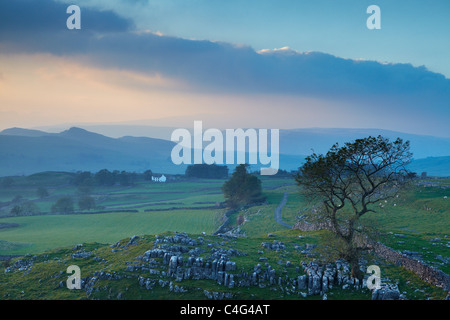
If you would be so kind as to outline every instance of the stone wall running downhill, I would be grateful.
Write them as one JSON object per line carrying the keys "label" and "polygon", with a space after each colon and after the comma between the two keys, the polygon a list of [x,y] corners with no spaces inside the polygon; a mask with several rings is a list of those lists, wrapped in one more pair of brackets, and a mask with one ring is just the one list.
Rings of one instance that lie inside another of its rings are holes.
{"label": "stone wall running downhill", "polygon": [[[360,238],[360,245],[368,247],[379,257],[387,261],[402,267],[418,275],[420,279],[435,286],[442,288],[446,291],[450,291],[450,276],[442,271],[426,264],[425,262],[411,258],[379,242],[369,242],[365,239]],[[330,225],[327,223],[309,223],[303,220],[295,224],[293,228],[303,231],[313,231],[326,229],[330,229]]]}
{"label": "stone wall running downhill", "polygon": [[380,257],[390,262],[400,266],[408,270],[413,272],[418,275],[421,279],[435,286],[442,288],[447,291],[450,291],[450,276],[442,271],[438,269],[432,267],[428,265],[422,261],[413,259],[380,243],[376,243],[373,247],[373,251]]}

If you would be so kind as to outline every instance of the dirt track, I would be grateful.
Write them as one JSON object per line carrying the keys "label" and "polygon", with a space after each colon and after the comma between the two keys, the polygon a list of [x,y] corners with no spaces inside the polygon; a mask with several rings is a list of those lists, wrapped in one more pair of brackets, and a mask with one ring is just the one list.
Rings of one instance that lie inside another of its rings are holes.
{"label": "dirt track", "polygon": [[287,201],[288,195],[287,191],[286,193],[285,191],[283,198],[280,203],[279,206],[275,209],[274,214],[274,215],[276,222],[288,228],[292,228],[292,226],[282,221],[281,214],[282,209],[285,205]]}

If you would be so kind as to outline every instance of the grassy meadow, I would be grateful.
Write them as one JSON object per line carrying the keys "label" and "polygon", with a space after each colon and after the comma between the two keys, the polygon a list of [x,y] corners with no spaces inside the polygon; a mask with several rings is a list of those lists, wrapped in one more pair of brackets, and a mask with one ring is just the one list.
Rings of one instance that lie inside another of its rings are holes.
{"label": "grassy meadow", "polygon": [[[212,235],[226,220],[228,227],[240,236],[229,246],[250,254],[234,259],[243,268],[253,268],[260,255],[261,244],[271,234],[286,244],[286,251],[278,253],[266,253],[265,257],[272,266],[289,259],[295,263],[284,272],[295,274],[295,266],[300,262],[309,258],[293,249],[295,245],[304,243],[319,244],[323,242],[323,231],[303,232],[285,227],[275,222],[274,213],[285,193],[289,193],[286,205],[282,208],[282,220],[291,225],[312,205],[301,196],[294,180],[290,177],[261,177],[266,203],[250,207],[231,214],[227,221],[224,216],[227,209],[219,205],[224,201],[221,188],[225,180],[179,179],[162,183],[139,181],[131,186],[94,187],[90,195],[95,198],[96,208],[91,210],[78,210],[76,201],[79,196],[77,188],[70,184],[70,173],[47,173],[26,177],[15,177],[13,186],[0,188],[0,255],[42,254],[46,257],[56,255],[58,262],[74,245],[83,243],[86,248],[94,247],[100,257],[104,256],[111,271],[122,272],[122,264],[138,252],[138,248],[130,249],[129,256],[111,256],[109,245],[136,235],[143,236],[142,250],[149,247],[155,234],[182,232],[197,236],[201,234],[212,241],[221,241]],[[442,179],[437,183],[433,181],[422,181],[401,193],[398,197],[380,205],[375,213],[366,216],[366,222],[376,224],[382,233],[380,240],[396,250],[418,252],[424,261],[448,273],[450,254],[450,205],[448,180]],[[425,283],[412,273],[373,257],[373,261],[382,268],[383,274],[399,283],[410,299],[441,299],[445,296],[440,290]],[[78,299],[77,293],[68,290],[55,292],[54,273],[62,267],[58,263],[47,261],[44,266],[38,264],[29,275],[40,278],[48,274],[50,296],[40,289],[27,298],[45,298]],[[150,293],[139,291],[126,278],[111,285],[119,291],[121,286],[128,286],[133,299],[183,299],[183,294],[176,296],[161,288]],[[10,216],[8,211],[14,198],[19,195],[22,201],[32,201],[40,209],[40,214],[27,216]],[[252,288],[247,291],[234,289],[238,298],[247,299],[259,298],[268,299],[298,299],[298,296],[288,296],[258,288]],[[73,196],[77,213],[69,214],[50,214],[50,207],[60,196]],[[337,288],[328,299],[370,299],[368,292],[344,291]],[[193,286],[219,290],[218,286],[213,281],[182,281],[184,286]],[[15,278],[17,274],[10,274],[11,280],[18,287],[15,298],[23,298],[18,290],[30,286],[27,279]],[[96,270],[98,262],[89,260],[76,262],[82,264],[83,270]],[[36,188],[44,185],[50,193],[46,198],[36,196]],[[203,293],[195,291],[189,293],[189,299],[204,298]],[[237,225],[239,215],[244,218],[242,224]]]}
{"label": "grassy meadow", "polygon": [[[0,255],[33,254],[47,250],[86,242],[113,243],[123,238],[135,235],[154,234],[169,231],[212,234],[224,222],[223,217],[226,209],[219,206],[224,200],[221,188],[225,180],[193,179],[160,183],[144,181],[138,181],[132,186],[94,187],[91,194],[95,201],[97,208],[90,210],[76,210],[77,214],[49,214],[52,205],[60,196],[71,196],[74,200],[76,209],[76,201],[79,196],[77,188],[69,184],[70,175],[62,173],[50,173],[46,175],[35,175],[28,177],[17,177],[11,187],[1,189],[0,201],[12,201],[16,196],[21,196],[22,200],[31,201],[37,205],[42,214],[29,216],[6,217],[8,211],[4,208],[0,220],[0,224],[15,224],[14,228],[0,228]],[[254,227],[258,232],[250,231],[250,234],[261,235],[268,232],[286,229],[271,219],[273,211],[282,197],[284,189],[293,187],[293,181],[288,178],[271,178],[263,177],[263,187],[266,193],[268,204],[250,209],[260,208],[264,212],[263,219],[256,219]],[[49,196],[41,199],[36,195],[36,188],[43,185],[48,189]],[[289,221],[294,223],[294,213]],[[261,222],[264,228],[257,227]],[[103,213],[92,213],[100,210]]]}
{"label": "grassy meadow", "polygon": [[[80,214],[49,214],[51,205],[61,196],[72,196],[75,203],[79,195],[76,188],[70,184],[70,173],[45,173],[24,177],[16,177],[12,186],[0,189],[0,201],[10,201],[19,196],[23,199],[34,202],[42,214],[30,216],[4,217],[8,212],[5,207],[0,209],[0,224],[13,224],[17,227],[0,229],[0,254],[15,254],[36,253],[55,248],[85,242],[111,243],[123,238],[135,235],[153,234],[169,231],[212,234],[224,221],[223,216],[226,210],[218,205],[224,201],[221,188],[225,180],[191,179],[160,183],[145,181],[138,181],[131,186],[94,187],[90,195],[95,199],[97,208],[90,210],[77,210]],[[379,206],[377,212],[366,216],[371,223],[375,223],[385,234],[384,241],[400,250],[429,248],[433,253],[450,256],[449,249],[445,240],[450,227],[450,199],[445,198],[450,192],[446,185],[448,180],[442,179],[441,186],[415,186],[403,192],[396,198]],[[239,228],[239,233],[248,237],[262,237],[268,234],[287,229],[275,221],[274,212],[285,192],[289,193],[288,200],[282,211],[282,220],[292,226],[296,223],[300,214],[312,206],[299,193],[294,180],[289,177],[266,177],[261,177],[264,193],[267,199],[266,204],[247,208],[233,214],[229,217],[229,224],[236,227],[236,222],[239,215],[244,217],[245,221]],[[37,186],[46,186],[50,195],[42,199],[36,195]],[[415,240],[403,242],[394,235],[401,234]],[[435,238],[442,238],[441,245],[428,241]],[[91,213],[100,210],[105,213]]]}

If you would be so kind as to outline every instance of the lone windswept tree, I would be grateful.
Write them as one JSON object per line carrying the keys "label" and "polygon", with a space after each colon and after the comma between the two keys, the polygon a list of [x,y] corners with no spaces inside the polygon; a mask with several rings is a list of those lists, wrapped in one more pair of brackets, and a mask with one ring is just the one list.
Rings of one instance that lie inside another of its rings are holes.
{"label": "lone windswept tree", "polygon": [[341,147],[337,143],[324,155],[313,154],[306,158],[306,162],[299,170],[295,177],[302,193],[312,200],[319,200],[320,205],[318,210],[314,210],[314,214],[317,221],[323,223],[332,233],[339,256],[350,263],[353,277],[361,279],[362,275],[359,269],[359,258],[362,250],[368,249],[360,240],[368,238],[360,222],[360,218],[369,213],[375,212],[376,204],[396,196],[412,175],[407,171],[406,166],[410,161],[412,156],[409,141],[404,142],[399,138],[392,142],[381,136],[358,139]]}

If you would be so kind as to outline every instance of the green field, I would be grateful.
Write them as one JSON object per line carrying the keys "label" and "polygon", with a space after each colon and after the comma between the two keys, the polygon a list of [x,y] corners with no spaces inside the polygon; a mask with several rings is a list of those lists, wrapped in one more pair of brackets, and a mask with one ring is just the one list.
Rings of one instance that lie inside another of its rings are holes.
{"label": "green field", "polygon": [[[209,234],[215,231],[220,215],[220,211],[204,210],[179,210],[173,211],[138,213],[112,213],[85,215],[48,215],[12,218],[5,218],[0,221],[6,223],[18,223],[19,227],[7,229],[0,231],[1,240],[6,241],[2,246],[0,242],[0,254],[17,254],[36,253],[60,247],[89,242],[113,243],[119,240],[133,235],[154,234],[166,231],[182,231],[192,233],[198,233],[205,232]],[[15,247],[11,249],[7,245],[8,241],[14,243]]]}
{"label": "green field", "polygon": [[[196,180],[192,179],[188,181],[180,181],[169,183],[158,183],[140,180],[131,186],[92,187],[90,194],[95,200],[97,208],[90,211],[100,210],[105,211],[136,210],[142,212],[146,210],[194,207],[210,207],[224,201],[223,195],[220,189],[225,180]],[[70,183],[72,176],[67,173],[52,173],[48,176],[40,174],[27,177],[15,177],[13,185],[6,188],[0,186],[0,202],[11,202],[15,197],[20,197],[22,201],[30,201],[34,203],[41,213],[47,213],[51,211],[51,207],[61,196],[71,196],[76,203],[80,196],[77,188]],[[41,199],[37,196],[36,192],[39,185],[44,187],[49,191],[49,196]],[[5,216],[12,206],[0,208],[0,216]],[[79,209],[75,206],[76,211],[83,212]]]}
{"label": "green field", "polygon": [[[225,200],[220,190],[225,180],[180,180],[162,184],[139,181],[133,186],[95,187],[92,193],[98,207],[107,213],[80,212],[76,214],[48,214],[49,209],[57,198],[64,195],[77,196],[77,189],[69,184],[67,174],[54,174],[47,187],[51,196],[40,200],[35,194],[36,187],[45,180],[42,176],[33,178],[36,184],[30,184],[30,177],[18,177],[13,187],[0,190],[3,203],[10,201],[19,194],[38,205],[42,214],[28,216],[6,217],[8,210],[3,206],[3,215],[0,219],[0,226],[10,226],[0,228],[0,255],[19,255],[44,253],[44,257],[55,256],[56,260],[64,259],[74,245],[82,243],[87,247],[98,248],[98,255],[106,258],[112,271],[122,272],[124,262],[139,253],[137,247],[118,260],[118,256],[111,256],[109,245],[123,239],[128,239],[134,235],[143,236],[151,242],[154,234],[169,232],[186,232],[193,235],[205,234],[212,242],[221,240],[211,235],[225,222],[234,233],[242,235],[231,246],[250,255],[235,258],[241,267],[252,269],[259,257],[260,243],[267,240],[268,234],[273,234],[288,245],[290,249],[278,254],[265,255],[273,266],[287,259],[297,262],[309,259],[291,248],[302,242],[322,244],[322,232],[302,232],[285,227],[275,222],[274,213],[285,193],[289,193],[287,202],[282,211],[282,220],[293,226],[301,215],[312,205],[302,197],[292,178],[261,177],[266,203],[241,210],[230,215],[228,221],[223,216],[228,209],[216,206]],[[447,185],[430,186],[418,184],[401,193],[398,197],[379,206],[376,213],[367,214],[366,222],[376,224],[381,232],[380,241],[401,252],[405,250],[421,253],[422,260],[450,274],[449,260],[450,256],[450,203],[448,197],[450,190]],[[401,284],[410,299],[441,299],[446,296],[442,291],[425,283],[413,274],[391,264],[375,259],[376,264],[382,267],[384,275]],[[31,287],[28,279],[20,278],[14,273],[8,281],[17,285],[18,290],[12,290],[14,298],[44,298],[79,299],[74,292],[62,291],[54,292],[54,273],[62,267],[49,261],[42,265],[38,265],[31,273],[40,279],[47,274],[50,280],[49,294],[37,291],[30,296],[23,297],[18,289]],[[138,290],[125,279],[114,284],[115,290],[120,291],[120,286],[130,286],[132,299],[183,299],[183,295],[174,296],[166,290],[156,290],[149,296]],[[287,296],[253,287],[249,292],[235,290],[242,299],[262,298],[279,299],[298,299],[298,296]],[[367,293],[343,291],[336,289],[330,299],[371,299]],[[182,284],[219,290],[220,286],[212,282],[188,280]],[[89,260],[77,262],[83,265],[83,270],[95,270],[101,266],[96,262]],[[189,298],[202,299],[204,295],[196,292],[189,293]],[[238,216],[244,217],[244,223],[237,226]],[[119,212],[132,208],[135,212]],[[286,275],[295,272],[288,268]],[[149,245],[144,243],[141,251]],[[298,235],[302,235],[303,240],[299,240]],[[109,297],[100,295],[100,299]]]}
{"label": "green field", "polygon": [[[224,208],[215,207],[224,200],[221,188],[225,180],[209,180],[203,179],[165,183],[155,183],[140,181],[133,186],[128,187],[118,186],[94,188],[92,194],[101,211],[115,211],[108,213],[93,214],[86,210],[81,214],[66,214],[62,215],[46,214],[58,197],[68,195],[77,198],[77,189],[69,185],[63,174],[52,174],[50,183],[61,183],[59,187],[51,186],[44,178],[38,179],[32,175],[34,184],[28,185],[30,178],[20,177],[7,192],[2,192],[2,199],[11,201],[17,194],[34,202],[39,208],[42,214],[32,216],[6,217],[0,218],[0,223],[14,223],[19,225],[13,228],[0,229],[0,255],[36,253],[55,248],[88,242],[111,243],[123,238],[135,235],[154,234],[169,231],[212,234],[223,222]],[[281,198],[285,185],[293,185],[293,180],[284,178],[263,178],[263,184],[267,196],[268,204],[261,207],[265,214],[263,219],[256,219],[255,226],[262,222],[265,231],[269,232],[285,229],[269,218]],[[40,200],[35,194],[36,186],[47,182],[50,196]],[[131,209],[137,212],[119,212]]]}
{"label": "green field", "polygon": [[[44,250],[85,242],[111,243],[125,237],[141,234],[152,234],[169,231],[212,234],[223,222],[222,217],[226,209],[213,207],[224,200],[221,190],[224,180],[199,180],[179,181],[168,183],[151,183],[141,181],[132,186],[95,187],[92,194],[102,211],[115,211],[110,213],[87,214],[55,215],[44,214],[33,216],[0,218],[0,223],[15,223],[19,225],[14,228],[0,229],[0,254],[18,254],[42,252]],[[386,233],[384,240],[395,248],[403,250],[429,248],[428,257],[439,254],[450,257],[449,249],[445,240],[450,227],[450,199],[445,198],[449,193],[448,188],[417,186],[404,192],[397,198],[377,208],[377,212],[367,217]],[[261,237],[273,232],[281,231],[287,229],[275,221],[274,212],[285,192],[289,193],[288,201],[282,211],[282,220],[291,225],[295,224],[299,215],[311,205],[299,194],[298,189],[293,180],[289,178],[262,177],[264,193],[268,199],[266,204],[245,209],[230,216],[229,223],[233,225],[239,215],[245,216],[245,223],[239,227],[240,233],[248,237]],[[19,194],[23,197],[35,202],[43,213],[48,212],[55,199],[63,195],[71,195],[76,199],[76,188],[68,184],[67,175],[54,173],[49,176],[38,175],[16,178],[13,188],[1,189],[1,199],[10,201]],[[35,194],[36,185],[42,185],[44,181],[48,184],[50,196],[39,200]],[[417,242],[397,243],[394,234],[402,233]],[[428,240],[442,237],[441,245],[437,244],[431,245]],[[119,212],[131,209],[137,212]],[[61,186],[50,186],[55,183]]]}

